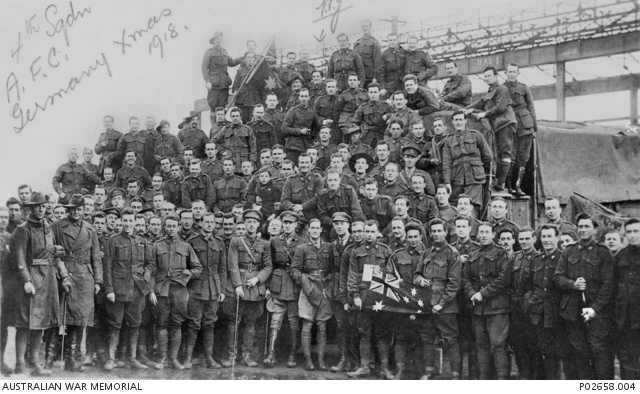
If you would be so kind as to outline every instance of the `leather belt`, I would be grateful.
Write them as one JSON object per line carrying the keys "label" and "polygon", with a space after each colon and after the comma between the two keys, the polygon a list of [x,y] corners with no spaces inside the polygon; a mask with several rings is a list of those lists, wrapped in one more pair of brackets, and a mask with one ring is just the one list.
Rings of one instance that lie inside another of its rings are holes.
{"label": "leather belt", "polygon": [[85,253],[86,254],[80,255],[65,255],[61,257],[61,260],[65,262],[72,262],[81,264],[85,264],[85,265],[89,263],[89,258],[88,260],[89,255]]}
{"label": "leather belt", "polygon": [[181,277],[182,275],[183,269],[177,268],[173,268],[168,271],[167,276],[170,278]]}
{"label": "leather belt", "polygon": [[273,268],[276,269],[285,269],[289,268],[290,265],[288,263],[286,264],[275,264]]}
{"label": "leather belt", "polygon": [[304,270],[304,273],[310,276],[324,277],[325,275],[329,273],[329,270],[315,269],[316,270],[310,269],[312,270]]}
{"label": "leather belt", "polygon": [[252,264],[240,263],[239,265],[239,269],[245,270],[249,272],[258,271],[262,268],[260,266],[256,264]]}
{"label": "leather belt", "polygon": [[34,266],[52,266],[54,265],[54,261],[53,258],[47,258],[43,259],[33,259],[31,265]]}

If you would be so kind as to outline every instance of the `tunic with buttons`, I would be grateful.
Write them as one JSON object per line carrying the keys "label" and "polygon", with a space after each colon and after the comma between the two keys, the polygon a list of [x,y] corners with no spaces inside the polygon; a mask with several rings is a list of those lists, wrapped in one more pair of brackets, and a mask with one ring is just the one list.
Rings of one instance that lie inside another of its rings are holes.
{"label": "tunic with buttons", "polygon": [[331,161],[331,157],[333,154],[338,152],[338,147],[330,142],[326,145],[322,145],[319,141],[313,146],[318,150],[318,155],[316,165],[319,168],[325,168],[329,167]]}
{"label": "tunic with buttons", "polygon": [[[462,282],[467,301],[466,305],[474,315],[489,315],[509,313],[510,309],[510,301],[508,290],[511,278],[511,261],[505,250],[492,243],[488,245],[481,245],[476,249],[470,252],[468,259],[463,271]],[[476,292],[480,292],[483,302],[477,302],[473,305],[470,299]]]}
{"label": "tunic with buttons", "polygon": [[189,127],[186,127],[178,132],[178,138],[183,146],[189,146],[193,148],[195,157],[202,159],[206,158],[205,149],[206,143],[208,143],[209,139],[203,131],[199,129],[193,130]]}
{"label": "tunic with buttons", "polygon": [[210,178],[206,175],[201,173],[196,177],[191,175],[185,178],[182,184],[182,206],[190,210],[193,201],[198,200],[205,201],[206,209],[211,212],[216,201],[216,193]]}
{"label": "tunic with buttons", "polygon": [[582,321],[581,313],[583,307],[582,292],[574,288],[575,280],[580,277],[584,278],[587,284],[587,288],[584,292],[586,299],[586,304],[596,312],[596,319],[603,318],[610,318],[610,307],[613,300],[614,286],[614,259],[607,247],[592,240],[585,243],[581,241],[577,244],[570,245],[563,251],[558,263],[554,277],[554,284],[563,292],[560,304],[562,317],[567,320],[574,321]]}
{"label": "tunic with buttons", "polygon": [[319,193],[317,205],[318,218],[319,218],[325,231],[331,231],[333,222],[332,218],[334,213],[339,212],[343,212],[347,214],[355,221],[364,221],[365,219],[355,190],[350,186],[340,185],[337,190],[324,189]]}
{"label": "tunic with buttons", "polygon": [[492,221],[491,224],[493,229],[494,235],[494,242],[498,244],[499,238],[499,232],[506,228],[511,229],[514,233],[513,237],[516,242],[514,246],[514,250],[516,251],[520,249],[518,242],[518,237],[520,230],[519,226],[513,222],[506,219],[507,218],[503,218],[496,221]]}
{"label": "tunic with buttons", "polygon": [[177,207],[182,207],[182,178],[174,179],[176,178],[171,178],[164,183],[162,190],[165,201],[173,204]]}
{"label": "tunic with buttons", "polygon": [[336,271],[334,275],[333,285],[329,298],[333,301],[338,302],[343,305],[351,302],[351,298],[348,296],[346,288],[348,278],[349,264],[349,260],[348,255],[351,248],[355,243],[354,239],[350,234],[346,242],[339,238],[332,242],[332,249],[335,268]]}
{"label": "tunic with buttons", "polygon": [[[481,222],[473,216],[468,216],[470,227],[469,239],[466,244],[469,244],[469,242],[474,243],[476,238],[479,226]],[[451,220],[448,233],[448,241],[452,244],[458,244],[458,238],[456,232],[455,224],[455,220]],[[469,254],[467,253],[461,253],[462,254]]]}
{"label": "tunic with buttons", "polygon": [[537,122],[533,98],[529,87],[517,81],[507,81],[505,84],[509,91],[512,102],[512,108],[518,122],[518,136],[522,136],[534,133],[537,129]]}
{"label": "tunic with buttons", "polygon": [[223,166],[222,162],[216,159],[208,159],[202,162],[202,173],[210,177],[211,183],[216,181],[224,176]]}
{"label": "tunic with buttons", "polygon": [[636,245],[629,245],[618,252],[615,257],[616,281],[615,286],[616,292],[614,316],[615,322],[620,330],[636,330],[640,329],[640,247]]}
{"label": "tunic with buttons", "polygon": [[412,177],[416,175],[421,175],[425,182],[425,186],[424,193],[430,196],[435,196],[436,190],[430,175],[426,172],[418,169],[414,167],[411,172],[406,166],[398,175],[398,182],[403,183],[409,192],[407,194],[413,193]]}
{"label": "tunic with buttons", "polygon": [[66,316],[66,324],[81,326],[93,326],[94,318],[94,284],[103,284],[103,273],[102,260],[100,256],[100,247],[95,229],[88,223],[83,220],[73,223],[66,217],[56,222],[51,226],[55,244],[63,246],[65,254],[61,259],[64,263],[71,281],[71,292],[67,296]]}
{"label": "tunic with buttons", "polygon": [[362,60],[359,54],[355,51],[347,48],[336,51],[329,58],[327,70],[327,78],[332,78],[337,80],[337,90],[340,92],[348,88],[348,76],[350,72],[354,72],[358,75],[360,86],[360,88],[364,87],[365,79],[365,72]]}
{"label": "tunic with buttons", "polygon": [[327,95],[325,82],[322,82],[318,84],[310,83],[308,87],[308,88],[310,95],[310,106],[314,106],[317,99],[318,98],[322,96]]}
{"label": "tunic with buttons", "polygon": [[[157,271],[153,279],[154,286],[153,290],[157,297],[169,297],[170,285],[175,285],[185,287],[189,281],[199,277],[203,269],[198,257],[190,244],[182,240],[177,237],[173,240],[167,237],[153,244],[153,255],[156,262]],[[189,270],[189,274],[184,273],[184,270]]]}
{"label": "tunic with buttons", "polygon": [[157,141],[162,135],[160,131],[153,129],[148,129],[143,131],[146,135],[147,142],[146,147],[146,151],[144,156],[145,168],[150,175],[154,174],[156,172],[156,168],[159,168],[159,163],[154,156],[155,154],[155,149]]}
{"label": "tunic with buttons", "polygon": [[466,76],[458,74],[449,79],[445,84],[442,93],[443,101],[465,107],[472,103],[472,84],[470,79]]}
{"label": "tunic with buttons", "polygon": [[[244,297],[241,301],[262,301],[266,293],[266,283],[273,269],[269,241],[263,239],[259,237],[252,239],[247,236],[235,237],[231,239],[228,252],[228,277],[226,291],[226,297],[235,297],[235,288],[241,286],[244,292]],[[246,281],[256,277],[259,279],[258,285],[250,288],[246,288]]]}
{"label": "tunic with buttons", "polygon": [[388,260],[392,252],[389,247],[376,241],[371,243],[365,241],[352,248],[349,259],[349,271],[347,283],[347,290],[353,299],[364,299],[366,292],[370,285],[370,282],[363,282],[362,277],[365,265],[371,265],[378,266],[381,270],[385,269]]}
{"label": "tunic with buttons", "polygon": [[440,110],[440,105],[434,92],[427,87],[419,86],[416,92],[412,94],[405,90],[405,97],[407,100],[407,107],[418,112],[419,115],[429,115]]}
{"label": "tunic with buttons", "polygon": [[232,124],[229,126],[224,128],[221,133],[222,140],[214,141],[221,150],[230,152],[235,163],[237,172],[241,169],[242,162],[246,161],[250,161],[255,164],[257,159],[256,142],[255,135],[253,131],[249,126],[241,124]]}
{"label": "tunic with buttons", "polygon": [[493,155],[491,149],[482,134],[474,130],[466,129],[462,131],[457,131],[445,139],[443,144],[442,171],[443,180],[444,184],[459,185],[485,184],[485,167],[488,168],[493,159]]}
{"label": "tunic with buttons", "polygon": [[407,195],[410,203],[409,212],[409,216],[418,219],[422,223],[426,225],[433,219],[439,217],[439,212],[434,198],[423,193],[418,194],[416,193],[412,193]]}
{"label": "tunic with buttons", "polygon": [[395,209],[395,205],[391,197],[384,195],[378,195],[372,199],[365,198],[360,200],[362,210],[366,220],[375,220],[378,224],[378,228],[382,229],[386,228],[391,221],[397,214]]}
{"label": "tunic with buttons", "polygon": [[531,268],[533,259],[539,254],[535,249],[533,249],[526,253],[522,250],[515,253],[512,259],[511,292],[512,308],[517,308],[524,310],[525,306],[524,299],[524,295],[526,291],[525,284],[526,279],[529,275]]}
{"label": "tunic with buttons", "polygon": [[284,233],[280,236],[272,237],[270,241],[270,248],[273,265],[273,272],[267,283],[267,285],[272,294],[273,298],[283,301],[298,301],[300,288],[294,281],[292,276],[291,265],[297,249],[298,245],[304,244],[306,240],[294,233],[290,238]]}
{"label": "tunic with buttons", "polygon": [[101,179],[95,174],[88,171],[81,165],[77,163],[68,162],[58,167],[52,181],[52,186],[56,193],[60,194],[64,192],[66,194],[65,198],[61,198],[59,203],[67,203],[73,194],[82,194],[82,188],[90,188],[90,186],[100,184],[102,183]]}
{"label": "tunic with buttons", "polygon": [[139,131],[135,132],[131,131],[125,134],[118,142],[116,154],[119,160],[123,160],[127,151],[132,149],[136,154],[136,165],[143,167],[145,166],[144,160],[148,142],[146,135]]}
{"label": "tunic with buttons", "polygon": [[372,133],[380,139],[383,137],[387,124],[383,117],[386,114],[391,113],[391,107],[388,103],[379,101],[369,101],[362,103],[358,107],[352,120],[353,123],[361,127],[362,131],[362,135],[361,139],[365,137],[365,134]]}
{"label": "tunic with buttons", "polygon": [[557,326],[562,322],[560,314],[560,302],[562,294],[553,282],[555,271],[562,252],[558,249],[549,254],[543,253],[536,254],[531,261],[530,270],[526,276],[524,285],[525,289],[524,304],[527,313],[533,325],[537,325],[542,317],[544,320],[544,327],[549,328]]}
{"label": "tunic with buttons", "polygon": [[437,75],[438,71],[438,67],[431,57],[429,53],[418,50],[412,51],[408,50],[406,51],[405,70],[404,68],[405,75],[410,74],[416,75],[419,85],[426,85],[427,80]]}
{"label": "tunic with buttons", "polygon": [[214,212],[222,211],[224,213],[232,212],[231,211],[234,205],[243,201],[247,183],[244,179],[233,174],[229,176],[225,176],[213,183],[215,202],[213,208]]}
{"label": "tunic with buttons", "polygon": [[421,243],[416,247],[412,247],[405,243],[405,246],[395,249],[389,259],[386,268],[386,272],[393,273],[395,268],[400,275],[401,278],[404,283],[409,284],[414,283],[414,274],[418,268],[424,257],[424,254],[426,250],[425,246]]}
{"label": "tunic with buttons", "polygon": [[220,294],[222,294],[227,281],[227,254],[224,243],[222,239],[212,234],[207,236],[201,233],[191,236],[187,241],[193,249],[202,267],[202,271],[198,277],[190,281],[188,286],[189,296],[199,300],[212,301],[217,301]]}
{"label": "tunic with buttons", "polygon": [[391,183],[387,181],[379,188],[379,194],[388,196],[395,200],[396,196],[405,195],[411,192],[411,189],[407,187],[407,185],[398,178],[395,182]]}
{"label": "tunic with buttons", "polygon": [[277,144],[277,135],[275,130],[275,126],[270,122],[266,121],[263,119],[254,119],[247,125],[253,130],[255,136],[256,144],[256,151],[258,154],[264,149],[270,149]]}
{"label": "tunic with buttons", "polygon": [[201,67],[201,71],[205,82],[211,83],[213,89],[228,89],[232,82],[227,72],[227,68],[237,66],[242,62],[242,58],[234,60],[228,55],[227,51],[223,48],[212,47],[205,52]]}
{"label": "tunic with buttons", "polygon": [[454,247],[444,241],[439,244],[435,244],[427,249],[417,266],[413,278],[415,284],[419,284],[421,279],[426,279],[429,283],[432,291],[431,300],[431,306],[439,305],[443,307],[438,314],[444,314],[459,313],[458,304],[456,301],[456,296],[461,287],[462,279],[462,265],[459,253]]}
{"label": "tunic with buttons", "polygon": [[149,186],[151,182],[151,179],[148,172],[142,167],[135,165],[132,168],[125,164],[118,172],[116,176],[116,187],[127,189],[127,184],[129,179],[134,179],[138,180],[140,189],[142,190]]}
{"label": "tunic with buttons", "polygon": [[[338,108],[339,98],[339,94],[330,95],[326,94],[318,97],[313,103],[313,107],[317,114],[319,123],[322,124],[324,120],[328,119],[334,122],[330,125],[326,126],[332,128],[332,135],[339,130],[339,126],[340,112]],[[325,169],[325,166],[321,167]]]}
{"label": "tunic with buttons", "polygon": [[494,133],[512,124],[517,124],[515,114],[511,106],[512,103],[508,87],[496,83],[490,86],[488,91],[483,97],[469,105],[467,108],[480,110],[486,112],[486,119],[490,120]]}
{"label": "tunic with buttons", "polygon": [[407,51],[399,45],[395,48],[388,48],[382,53],[379,65],[377,69],[377,81],[381,86],[381,88],[387,90],[389,95],[398,90],[403,90],[404,86],[402,80],[405,75],[404,69],[406,61]]}
{"label": "tunic with buttons", "polygon": [[401,137],[407,136],[411,132],[412,124],[422,122],[422,117],[415,111],[406,106],[400,109],[393,107],[388,117],[387,126],[384,136],[386,138],[391,138],[390,125],[399,120],[404,124],[402,132]]}
{"label": "tunic with buttons", "polygon": [[314,321],[325,321],[333,316],[329,299],[333,284],[332,282],[337,279],[335,274],[336,270],[333,258],[332,244],[319,239],[319,247],[309,240],[307,242],[299,245],[296,249],[291,268],[292,275],[295,282],[300,286],[302,290],[299,303],[299,316],[305,320]]}
{"label": "tunic with buttons", "polygon": [[103,262],[103,275],[106,294],[114,293],[117,302],[132,302],[135,294],[134,285],[143,295],[147,295],[152,290],[153,278],[156,272],[156,264],[152,247],[145,238],[137,234],[129,235],[123,232],[112,236],[108,242]]}
{"label": "tunic with buttons", "polygon": [[182,162],[184,149],[182,144],[177,136],[167,133],[159,136],[155,143],[155,147],[154,154],[160,157],[167,157],[172,158],[174,162]]}
{"label": "tunic with buttons", "polygon": [[[282,132],[286,140],[285,149],[305,152],[309,148],[313,146],[315,138],[322,125],[319,117],[312,107],[300,104],[290,109],[286,114],[282,128]],[[300,130],[304,128],[309,129],[308,134],[302,134]]]}
{"label": "tunic with buttons", "polygon": [[[116,158],[116,152],[119,139],[124,135],[122,133],[113,129],[111,129],[102,133],[101,134],[98,141],[94,149],[97,155],[101,155],[99,163],[99,173],[102,173],[104,167],[110,167],[114,166],[119,169],[121,161]],[[104,146],[100,145],[107,140],[107,144]]]}
{"label": "tunic with buttons", "polygon": [[376,76],[376,71],[380,65],[381,51],[381,44],[377,39],[369,35],[366,35],[357,40],[354,46],[354,50],[360,55],[364,68],[364,72],[366,81],[372,81]]}
{"label": "tunic with buttons", "polygon": [[272,109],[266,108],[263,119],[273,125],[276,133],[276,139],[277,143],[284,146],[286,142],[282,133],[282,127],[284,120],[285,114],[281,111],[277,109]]}
{"label": "tunic with buttons", "polygon": [[356,112],[359,106],[369,101],[368,93],[364,89],[358,88],[353,89],[349,88],[343,91],[340,95],[335,110],[339,112],[339,117],[338,121],[340,129],[345,133],[348,131],[354,118]]}
{"label": "tunic with buttons", "polygon": [[293,210],[293,206],[297,204],[302,205],[303,213],[307,220],[316,217],[317,209],[317,200],[319,192],[324,188],[324,182],[322,176],[310,172],[306,174],[291,175],[285,182],[283,187],[281,204],[282,210]]}

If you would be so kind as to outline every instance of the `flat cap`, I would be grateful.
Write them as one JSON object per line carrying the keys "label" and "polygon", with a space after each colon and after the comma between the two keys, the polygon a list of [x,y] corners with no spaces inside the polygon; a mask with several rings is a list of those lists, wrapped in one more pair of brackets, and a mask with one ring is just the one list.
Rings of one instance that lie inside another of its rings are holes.
{"label": "flat cap", "polygon": [[114,197],[119,195],[123,197],[123,199],[126,195],[126,191],[124,189],[120,188],[114,188],[109,194],[109,199],[113,199]]}
{"label": "flat cap", "polygon": [[299,221],[299,215],[296,213],[292,211],[285,211],[280,214],[279,218],[282,222],[287,221],[291,221],[295,222]]}
{"label": "flat cap", "polygon": [[118,217],[119,218],[121,217],[121,213],[119,209],[114,207],[109,207],[111,208],[107,208],[102,211],[105,215],[114,215]]}
{"label": "flat cap", "polygon": [[351,218],[347,213],[343,212],[335,212],[332,217],[332,219],[334,222],[339,221],[344,222],[351,223]]}
{"label": "flat cap", "polygon": [[416,157],[420,156],[421,152],[419,148],[415,145],[410,144],[401,148],[403,156],[404,155],[406,155]]}
{"label": "flat cap", "polygon": [[258,211],[253,209],[249,209],[244,211],[242,215],[243,219],[254,219],[258,221],[259,223],[262,219],[262,214]]}

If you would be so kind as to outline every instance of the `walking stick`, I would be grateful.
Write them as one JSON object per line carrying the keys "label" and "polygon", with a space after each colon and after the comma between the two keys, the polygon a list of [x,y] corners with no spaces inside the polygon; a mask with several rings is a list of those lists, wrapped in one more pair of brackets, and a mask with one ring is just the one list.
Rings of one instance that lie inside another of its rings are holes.
{"label": "walking stick", "polygon": [[64,370],[64,350],[65,346],[64,345],[66,334],[65,335],[66,323],[66,310],[67,298],[67,294],[68,293],[64,292],[63,299],[63,304],[62,313],[63,315],[62,320],[62,324],[59,329],[59,335],[62,335],[62,339],[61,354],[60,358],[61,362],[61,370]]}
{"label": "walking stick", "polygon": [[234,343],[234,347],[232,363],[232,376],[234,376],[234,370],[236,361],[237,353],[238,330],[239,305],[240,297],[236,295],[236,313],[235,322]]}
{"label": "walking stick", "polygon": [[[588,308],[589,307],[586,300],[585,292],[583,291],[581,291],[582,298],[583,304],[584,306]],[[588,328],[590,325],[588,319],[585,323],[587,326]]]}
{"label": "walking stick", "polygon": [[264,355],[265,359],[267,357],[269,344],[269,326],[271,314],[267,311],[266,325],[265,330],[265,338]]}

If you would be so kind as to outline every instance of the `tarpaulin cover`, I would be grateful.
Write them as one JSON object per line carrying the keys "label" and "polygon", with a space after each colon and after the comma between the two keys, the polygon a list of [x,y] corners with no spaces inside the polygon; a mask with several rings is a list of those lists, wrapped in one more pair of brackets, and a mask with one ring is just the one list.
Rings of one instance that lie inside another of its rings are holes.
{"label": "tarpaulin cover", "polygon": [[539,129],[536,135],[538,154],[538,202],[542,203],[546,197],[558,197],[564,205],[574,192],[601,203],[635,200],[640,200],[640,135],[629,131],[621,132],[619,128],[571,123],[539,122]]}

